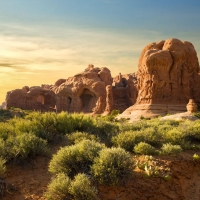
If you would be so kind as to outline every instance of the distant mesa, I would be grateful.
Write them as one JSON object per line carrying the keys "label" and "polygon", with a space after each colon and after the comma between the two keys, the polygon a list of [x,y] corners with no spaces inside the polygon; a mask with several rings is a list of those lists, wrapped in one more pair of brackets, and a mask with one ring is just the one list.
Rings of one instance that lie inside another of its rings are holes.
{"label": "distant mesa", "polygon": [[6,98],[6,107],[18,107],[24,109],[47,111],[54,110],[58,112],[64,111],[102,114],[108,114],[114,109],[120,110],[122,113],[120,117],[132,118],[133,119],[141,116],[150,117],[175,113],[186,112],[186,106],[191,99],[187,109],[194,110],[191,106],[195,104],[200,105],[200,85],[199,64],[196,51],[193,45],[189,42],[173,38],[148,44],[143,50],[140,56],[138,66],[138,72],[125,75],[122,73],[112,79],[110,70],[105,67],[101,68],[95,67],[91,64],[82,72],[66,79],[59,79],[52,85],[46,85],[44,84],[40,87],[30,87],[26,86],[21,89],[18,89],[8,92]]}

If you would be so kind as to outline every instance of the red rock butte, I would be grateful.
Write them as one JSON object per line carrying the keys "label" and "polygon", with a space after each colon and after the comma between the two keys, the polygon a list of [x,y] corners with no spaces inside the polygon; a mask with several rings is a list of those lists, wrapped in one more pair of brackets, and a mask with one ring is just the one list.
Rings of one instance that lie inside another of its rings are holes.
{"label": "red rock butte", "polygon": [[138,70],[138,83],[137,87],[138,91],[138,96],[135,104],[127,109],[122,113],[121,117],[136,118],[139,116],[149,117],[184,112],[186,111],[186,106],[189,100],[189,99],[193,99],[199,106],[200,102],[200,85],[199,64],[196,51],[193,45],[189,42],[185,41],[181,41],[177,39],[172,38],[165,41],[164,40],[156,43],[155,42],[147,45],[143,50],[141,54],[139,59]]}
{"label": "red rock butte", "polygon": [[46,111],[55,109],[59,112],[61,111],[105,114],[110,113],[113,109],[117,109],[123,112],[120,117],[137,118],[141,116],[149,117],[174,113],[185,112],[189,99],[193,99],[194,103],[200,105],[200,84],[199,65],[197,54],[194,47],[190,42],[177,40],[173,38],[165,41],[155,42],[148,44],[143,50],[139,58],[138,69],[137,73],[122,75],[121,73],[116,77],[112,79],[110,71],[107,67],[100,68],[90,65],[81,73],[66,79],[60,79],[53,85],[43,85],[40,87],[25,87],[21,89],[14,90],[7,93],[6,101],[7,107],[18,107],[24,109],[28,109]]}

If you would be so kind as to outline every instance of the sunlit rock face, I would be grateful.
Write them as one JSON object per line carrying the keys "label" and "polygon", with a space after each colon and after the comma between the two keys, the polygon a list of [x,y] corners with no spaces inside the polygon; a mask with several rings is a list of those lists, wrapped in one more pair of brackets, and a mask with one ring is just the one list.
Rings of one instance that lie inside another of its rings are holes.
{"label": "sunlit rock face", "polygon": [[65,111],[70,112],[78,112],[100,114],[108,114],[114,109],[118,110],[123,111],[131,105],[132,105],[136,102],[137,94],[137,90],[136,86],[137,82],[136,74],[118,75],[120,76],[115,77],[114,82],[109,69],[105,67],[101,68],[95,67],[93,65],[89,65],[83,72],[76,75],[67,79],[60,79],[56,81],[54,85],[48,85],[44,84],[40,87],[31,87],[25,86],[21,89],[14,90],[7,93],[6,101],[7,107],[16,107],[24,109],[37,110],[45,111],[54,110],[58,112]]}
{"label": "sunlit rock face", "polygon": [[137,100],[138,104],[148,103],[165,104],[187,104],[188,100],[193,97],[193,87],[192,83],[194,79],[194,77],[198,75],[199,65],[197,55],[195,50],[192,44],[185,41],[181,41],[177,39],[168,39],[168,40],[150,44],[145,47],[140,57],[138,68],[138,75],[139,81],[138,86],[139,92]]}
{"label": "sunlit rock face", "polygon": [[53,111],[55,110],[56,100],[54,92],[49,90],[44,89],[41,87],[37,86],[31,87],[26,86],[21,89],[16,89],[12,91],[7,92],[6,100],[6,104],[7,108],[14,107],[15,107],[27,110],[46,111]]}
{"label": "sunlit rock face", "polygon": [[98,113],[111,112],[113,107],[113,103],[112,94],[109,86],[112,86],[112,79],[111,74],[109,69],[105,67],[103,68],[96,68],[92,65],[89,65],[85,70],[85,71],[81,73],[69,78],[64,82],[60,84],[56,84],[52,89],[56,95],[56,108],[58,112],[62,111],[75,112],[94,113]]}
{"label": "sunlit rock face", "polygon": [[144,115],[149,116],[154,115],[163,115],[169,113],[178,112],[182,112],[186,111],[186,105],[190,99],[194,99],[196,103],[200,104],[200,76],[198,75],[199,69],[199,64],[196,52],[194,46],[190,42],[177,40],[179,39],[172,38],[165,41],[164,40],[156,43],[155,42],[147,45],[143,50],[139,59],[138,70],[138,95],[137,100],[135,105],[128,109],[125,113],[133,115]]}

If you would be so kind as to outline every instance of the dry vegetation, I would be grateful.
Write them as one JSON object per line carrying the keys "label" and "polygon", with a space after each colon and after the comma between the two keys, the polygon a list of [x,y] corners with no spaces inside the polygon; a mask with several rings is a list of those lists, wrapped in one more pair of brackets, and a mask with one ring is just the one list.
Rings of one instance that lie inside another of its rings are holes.
{"label": "dry vegetation", "polygon": [[[193,122],[185,120],[181,121],[153,119],[149,120],[144,119],[138,122],[130,124],[124,120],[116,121],[114,111],[110,116],[104,117],[100,116],[94,117],[82,114],[70,114],[63,112],[58,114],[52,113],[27,112],[13,109],[10,111],[0,111],[1,116],[0,129],[0,178],[2,199],[86,199],[115,199],[121,195],[124,199],[128,198],[123,190],[128,187],[136,189],[135,180],[141,185],[145,178],[149,184],[152,180],[159,185],[158,180],[164,183],[165,187],[169,187],[168,182],[176,185],[174,177],[179,169],[175,170],[171,167],[172,163],[177,163],[177,161],[189,163],[190,168],[194,168],[199,165],[200,136],[200,121],[198,120]],[[184,199],[182,187],[176,197]],[[139,193],[135,191],[134,198],[139,199]],[[157,194],[154,190],[155,196],[164,195],[160,198],[165,199],[164,194]],[[143,187],[148,188],[144,183]]]}

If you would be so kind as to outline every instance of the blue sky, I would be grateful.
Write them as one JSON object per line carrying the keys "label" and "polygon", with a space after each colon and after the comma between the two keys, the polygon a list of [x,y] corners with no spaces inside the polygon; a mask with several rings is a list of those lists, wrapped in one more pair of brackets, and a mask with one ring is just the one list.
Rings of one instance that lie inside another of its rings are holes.
{"label": "blue sky", "polygon": [[98,67],[107,67],[111,70],[113,77],[120,73],[131,73],[136,71],[139,56],[143,48],[149,43],[174,37],[182,40],[186,40],[193,43],[199,56],[200,54],[200,1],[194,0],[184,0],[176,1],[172,0],[164,1],[156,0],[152,1],[146,0],[56,0],[9,0],[0,2],[0,67],[1,71],[0,76],[0,103],[5,97],[6,91],[25,86],[40,85],[43,83],[53,84],[58,78],[66,78],[82,71],[86,68],[88,64],[93,64]]}

